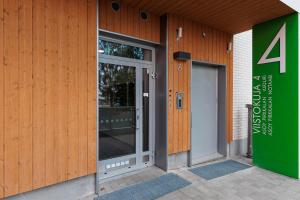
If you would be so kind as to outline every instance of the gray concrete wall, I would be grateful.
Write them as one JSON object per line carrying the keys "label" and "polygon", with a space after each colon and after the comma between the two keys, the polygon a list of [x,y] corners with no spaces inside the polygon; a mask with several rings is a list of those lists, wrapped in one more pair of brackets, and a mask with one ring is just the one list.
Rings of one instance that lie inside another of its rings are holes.
{"label": "gray concrete wall", "polygon": [[243,139],[241,139],[235,140],[231,143],[229,149],[230,147],[230,157],[241,156],[245,156],[247,152],[247,138]]}
{"label": "gray concrete wall", "polygon": [[7,200],[77,200],[82,199],[95,193],[95,175],[90,175],[83,177],[79,178],[62,183],[43,188],[11,197],[4,199]]}
{"label": "gray concrete wall", "polygon": [[170,170],[177,169],[181,167],[185,167],[188,166],[188,152],[181,152],[183,153],[173,154],[168,156],[168,169]]}

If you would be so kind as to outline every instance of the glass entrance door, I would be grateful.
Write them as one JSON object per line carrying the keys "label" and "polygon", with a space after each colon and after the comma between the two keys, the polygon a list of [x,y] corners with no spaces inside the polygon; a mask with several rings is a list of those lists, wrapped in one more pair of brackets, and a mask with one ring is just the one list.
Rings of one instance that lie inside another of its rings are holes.
{"label": "glass entrance door", "polygon": [[137,169],[151,165],[153,162],[153,129],[151,119],[154,115],[150,111],[151,104],[153,96],[153,79],[149,79],[150,72],[152,65],[133,62],[122,59],[119,60],[103,57],[98,64],[98,158],[99,166],[100,179],[109,177]]}

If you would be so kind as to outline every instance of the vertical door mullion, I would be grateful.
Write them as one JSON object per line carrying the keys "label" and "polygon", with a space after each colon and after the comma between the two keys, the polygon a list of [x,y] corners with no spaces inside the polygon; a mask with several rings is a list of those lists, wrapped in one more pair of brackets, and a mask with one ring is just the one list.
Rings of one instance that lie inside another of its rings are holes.
{"label": "vertical door mullion", "polygon": [[139,67],[136,67],[136,128],[137,126],[136,133],[136,164],[137,166],[140,165],[141,160],[140,159],[140,147],[141,129],[141,123],[140,125],[141,117],[140,112],[141,108],[140,101],[140,84],[141,80],[140,71]]}
{"label": "vertical door mullion", "polygon": [[154,158],[153,152],[154,148],[154,128],[153,130],[154,124],[153,125],[154,119],[154,113],[153,111],[155,110],[153,105],[154,99],[154,79],[151,78],[151,76],[152,66],[149,70],[149,75],[148,73],[149,79],[149,99],[149,159],[150,163],[155,163],[153,162]]}
{"label": "vertical door mullion", "polygon": [[155,98],[155,79],[152,79],[151,76],[151,72],[156,72],[154,71],[154,67],[152,64],[151,69],[150,71],[149,69],[149,111],[150,109],[149,116],[149,124],[150,122],[149,130],[150,140],[149,145],[150,157],[150,161],[153,165],[154,161],[155,140],[155,132],[154,134],[155,128],[155,123],[154,125],[155,119],[155,104],[154,106]]}
{"label": "vertical door mullion", "polygon": [[140,112],[141,119],[140,122],[141,126],[141,130],[140,134],[141,134],[140,142],[141,140],[140,145],[140,150],[141,156],[140,154],[141,162],[143,161],[143,141],[144,133],[143,129],[144,131],[143,124],[144,126],[143,119],[144,121],[143,111],[144,107],[143,109],[143,80],[144,82],[143,77],[144,79],[143,73],[143,69],[145,69],[141,67],[140,70],[141,81],[140,84],[140,103],[141,107]]}
{"label": "vertical door mullion", "polygon": [[140,119],[139,123],[140,123],[139,141],[139,165],[143,164],[142,163],[142,157],[143,141],[143,109],[142,105],[143,107],[142,96],[143,95],[142,93],[143,87],[142,89],[143,78],[142,73],[142,69],[143,68],[139,67],[139,75],[140,79],[139,86],[139,97],[140,107],[139,111]]}

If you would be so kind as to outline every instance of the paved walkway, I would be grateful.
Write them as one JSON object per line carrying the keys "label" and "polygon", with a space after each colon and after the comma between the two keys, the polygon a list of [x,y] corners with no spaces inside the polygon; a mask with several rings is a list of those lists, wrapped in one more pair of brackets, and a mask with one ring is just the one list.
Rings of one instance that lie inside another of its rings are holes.
{"label": "paved walkway", "polygon": [[[159,200],[228,200],[300,200],[300,181],[276,174],[256,167],[253,167],[242,171],[222,177],[207,181],[189,172],[187,168],[183,168],[170,171],[179,175],[192,183],[191,185],[159,198]],[[154,167],[152,167],[133,174],[127,175],[121,178],[108,181],[102,184],[101,194],[112,192],[130,185],[135,184],[164,174],[166,173]],[[86,200],[94,199],[90,197],[85,199]]]}

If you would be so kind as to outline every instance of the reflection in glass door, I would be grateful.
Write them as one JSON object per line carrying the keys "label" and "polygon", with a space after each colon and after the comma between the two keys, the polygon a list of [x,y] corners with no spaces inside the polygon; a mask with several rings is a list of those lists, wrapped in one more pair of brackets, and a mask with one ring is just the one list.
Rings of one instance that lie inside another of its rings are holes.
{"label": "reflection in glass door", "polygon": [[[149,98],[150,92],[149,83],[150,85],[149,78],[149,74],[148,69],[143,68],[142,71],[142,111],[143,121],[142,119],[143,125],[142,123],[143,129],[143,152],[145,152],[149,151],[149,144],[150,140],[149,133],[149,121],[150,117],[149,112]],[[144,159],[144,161],[148,161],[146,160]]]}
{"label": "reflection in glass door", "polygon": [[136,154],[136,68],[128,66],[103,63],[99,63],[99,95],[98,99],[99,107],[99,130],[99,160],[105,160],[132,154]]}

